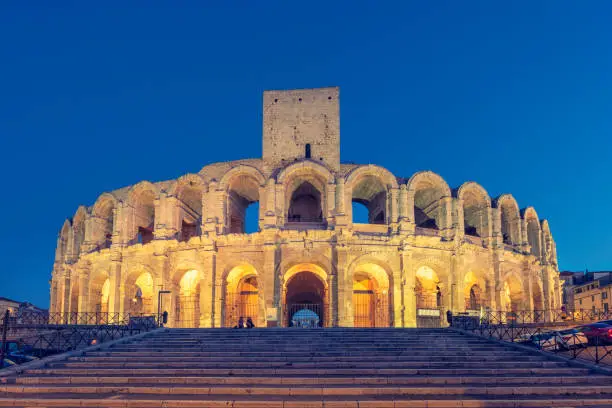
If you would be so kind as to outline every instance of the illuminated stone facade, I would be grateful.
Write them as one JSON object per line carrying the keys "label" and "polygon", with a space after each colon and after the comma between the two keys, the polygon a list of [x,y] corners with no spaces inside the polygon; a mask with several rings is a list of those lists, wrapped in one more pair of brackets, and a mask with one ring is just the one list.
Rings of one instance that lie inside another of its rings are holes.
{"label": "illuminated stone facade", "polygon": [[[294,311],[305,308],[316,312],[323,326],[382,326],[411,327],[437,324],[448,310],[540,310],[560,307],[561,295],[555,245],[546,220],[541,221],[532,206],[522,211],[509,193],[492,200],[482,186],[470,181],[453,190],[438,174],[424,170],[407,178],[399,177],[378,165],[341,164],[340,159],[339,91],[335,88],[264,92],[263,158],[212,164],[174,180],[153,183],[146,181],[101,195],[92,207],[79,207],[74,217],[64,223],[59,236],[51,284],[51,312],[158,313],[158,293],[163,289],[161,310],[168,310],[170,326],[222,327],[235,325],[239,317],[252,317],[258,326],[289,325]],[[245,214],[252,203],[258,203],[257,232],[245,233]],[[353,223],[353,205],[364,205],[368,211],[368,223]]]}

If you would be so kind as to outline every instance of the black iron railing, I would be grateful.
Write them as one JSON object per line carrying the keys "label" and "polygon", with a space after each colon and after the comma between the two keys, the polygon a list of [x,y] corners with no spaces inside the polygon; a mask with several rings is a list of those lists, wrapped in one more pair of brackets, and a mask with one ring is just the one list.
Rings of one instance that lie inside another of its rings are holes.
{"label": "black iron railing", "polygon": [[[484,310],[480,312],[475,317],[473,312],[468,320],[484,324],[511,324],[515,325],[538,324],[561,323],[569,324],[585,322],[593,322],[612,319],[612,313],[603,309],[601,310],[550,310],[496,311],[488,311]],[[461,318],[464,313],[459,313],[455,318]]]}
{"label": "black iron railing", "polygon": [[2,342],[0,346],[0,368],[5,367],[5,361],[18,364],[58,353],[75,350],[152,330],[160,326],[161,317],[150,315],[134,315],[115,313],[35,313],[23,312],[13,315],[8,312],[0,320],[0,326]]}
{"label": "black iron railing", "polygon": [[612,366],[612,327],[601,329],[595,333],[583,328],[590,323],[608,319],[609,315],[603,312],[596,312],[569,314],[564,311],[549,311],[531,312],[493,312],[479,316],[453,316],[451,327],[472,333],[484,338],[500,340],[511,343],[515,343],[562,355],[571,359],[578,359],[597,364]]}

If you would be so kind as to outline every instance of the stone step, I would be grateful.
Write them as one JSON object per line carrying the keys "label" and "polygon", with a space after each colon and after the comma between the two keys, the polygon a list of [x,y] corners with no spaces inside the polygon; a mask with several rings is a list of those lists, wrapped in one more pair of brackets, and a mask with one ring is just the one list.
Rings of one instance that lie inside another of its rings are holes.
{"label": "stone step", "polygon": [[552,367],[530,368],[521,367],[517,368],[480,368],[477,364],[470,368],[393,368],[329,369],[290,368],[244,369],[179,368],[154,368],[124,369],[118,370],[114,368],[52,368],[30,369],[25,372],[29,375],[98,375],[103,376],[111,374],[134,375],[154,375],[177,376],[195,375],[230,376],[286,376],[290,375],[299,376],[332,376],[336,375],[351,376],[381,376],[420,375],[424,376],[461,375],[479,375],[500,376],[523,375],[588,375],[591,370],[566,366]]}
{"label": "stone step", "polygon": [[260,399],[256,396],[228,399],[222,397],[192,398],[182,398],[178,396],[167,396],[163,399],[153,399],[146,395],[128,395],[122,399],[96,398],[73,398],[69,395],[53,395],[53,399],[39,398],[35,395],[24,395],[24,398],[16,401],[10,398],[0,398],[0,407],[94,407],[117,408],[217,408],[341,408],[454,408],[462,407],[471,408],[478,408],[565,407],[601,407],[612,406],[612,398],[570,398],[566,397],[561,399],[543,398],[538,399],[521,397],[499,398],[489,396],[458,399],[454,397],[449,399],[435,398],[397,398],[375,397],[369,398],[365,396],[346,398],[334,398],[330,397],[325,399],[297,397],[289,399],[264,397]]}
{"label": "stone step", "polygon": [[16,384],[67,384],[78,385],[105,384],[149,384],[154,387],[160,384],[169,385],[176,384],[193,385],[200,384],[215,385],[224,384],[252,386],[261,384],[268,385],[341,385],[352,384],[364,386],[369,385],[473,385],[477,384],[490,386],[495,385],[520,385],[547,384],[556,386],[560,384],[576,384],[591,385],[596,384],[609,385],[611,380],[609,376],[594,375],[590,376],[565,376],[561,377],[553,376],[466,376],[454,377],[446,376],[436,377],[432,376],[370,377],[296,377],[260,376],[256,377],[220,376],[184,376],[180,377],[154,376],[99,376],[66,376],[20,377],[13,379]]}
{"label": "stone step", "polygon": [[612,384],[604,385],[558,385],[554,387],[547,385],[515,385],[517,384],[486,386],[479,385],[463,386],[443,385],[439,386],[425,385],[408,386],[404,385],[376,385],[364,386],[360,384],[334,385],[265,385],[261,384],[250,387],[228,385],[204,386],[193,385],[189,386],[177,385],[163,386],[159,384],[86,385],[38,385],[8,384],[0,386],[0,392],[9,397],[13,394],[51,394],[62,393],[99,395],[104,394],[122,395],[127,394],[184,395],[254,395],[279,396],[319,396],[324,397],[330,395],[350,396],[365,395],[371,396],[384,395],[389,397],[394,396],[444,395],[463,396],[471,395],[476,396],[492,395],[499,396],[507,396],[518,395],[527,396],[574,395],[603,395],[612,398]]}
{"label": "stone step", "polygon": [[[332,357],[326,356],[318,357],[308,356],[294,357],[294,358],[281,355],[266,357],[265,362],[330,362],[408,362],[429,361],[436,362],[440,361],[449,362],[463,362],[466,360],[465,356],[414,356],[406,354],[401,356],[373,356],[369,355],[359,356],[336,356]],[[187,357],[183,355],[175,355],[169,356],[160,355],[156,356],[128,356],[131,358],[136,359],[141,362],[157,362],[161,360],[165,362],[174,361],[207,362],[226,362],[235,361],[235,356],[215,357],[217,356],[193,356]],[[508,356],[486,355],[478,358],[478,361],[495,362],[507,362],[534,361],[534,357],[527,355],[514,355]],[[93,356],[88,354],[82,357],[71,357],[66,361],[85,361],[94,363],[101,362],[107,362],[126,361],[126,355]],[[262,358],[255,356],[244,356],[240,358],[240,362],[262,362]]]}
{"label": "stone step", "polygon": [[[253,354],[248,352],[238,353],[192,351],[188,352],[166,351],[91,351],[84,353],[85,356],[100,357],[116,357],[120,358],[133,357],[133,358],[140,357],[163,358],[168,357],[183,357],[187,359],[197,357],[224,358],[234,358],[238,356],[245,358],[251,357],[256,358],[264,357],[269,358],[283,358],[287,359],[308,358],[316,357],[321,358],[352,357],[359,357],[364,356],[363,353],[357,352],[316,353],[310,352],[288,352],[282,353],[274,352]],[[372,358],[395,358],[406,356],[422,357],[422,356],[442,358],[478,358],[476,359],[488,358],[492,355],[499,357],[510,358],[515,358],[529,356],[530,359],[539,357],[535,355],[528,355],[523,352],[501,350],[494,353],[477,353],[479,354],[464,352],[460,353],[456,352],[449,353],[440,351],[435,353],[429,352],[412,352],[406,351],[399,353],[395,352],[389,353],[380,353],[366,355]]]}

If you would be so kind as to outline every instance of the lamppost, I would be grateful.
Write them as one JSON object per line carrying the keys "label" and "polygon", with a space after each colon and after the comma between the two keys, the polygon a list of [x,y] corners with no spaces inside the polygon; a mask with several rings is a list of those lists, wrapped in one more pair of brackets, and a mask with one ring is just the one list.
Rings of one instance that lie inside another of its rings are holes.
{"label": "lamppost", "polygon": [[161,302],[162,294],[169,294],[172,292],[168,290],[161,290],[159,291],[158,292],[158,315],[157,313],[158,319],[158,325],[161,320]]}

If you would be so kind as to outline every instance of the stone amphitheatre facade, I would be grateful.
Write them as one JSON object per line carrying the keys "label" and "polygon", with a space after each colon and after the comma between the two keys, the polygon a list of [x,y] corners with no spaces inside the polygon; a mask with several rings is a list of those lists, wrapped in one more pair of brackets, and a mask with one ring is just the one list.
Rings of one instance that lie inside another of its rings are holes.
{"label": "stone amphitheatre facade", "polygon": [[[421,171],[409,177],[396,176],[381,166],[340,163],[339,88],[264,92],[263,103],[263,158],[210,164],[195,174],[187,174],[173,181],[145,182],[102,194],[91,207],[82,206],[64,224],[59,235],[51,283],[51,313],[155,314],[160,310],[167,310],[170,327],[226,327],[235,325],[240,316],[252,317],[257,326],[291,326],[296,310],[312,310],[322,326],[411,327],[440,324],[446,312],[540,310],[560,308],[561,294],[555,246],[547,221],[540,219],[532,206],[521,210],[510,193],[491,199],[483,186],[468,181],[455,190],[432,171]],[[256,231],[247,233],[245,215],[252,204],[257,203]],[[368,218],[354,223],[353,206],[367,207]]]}

